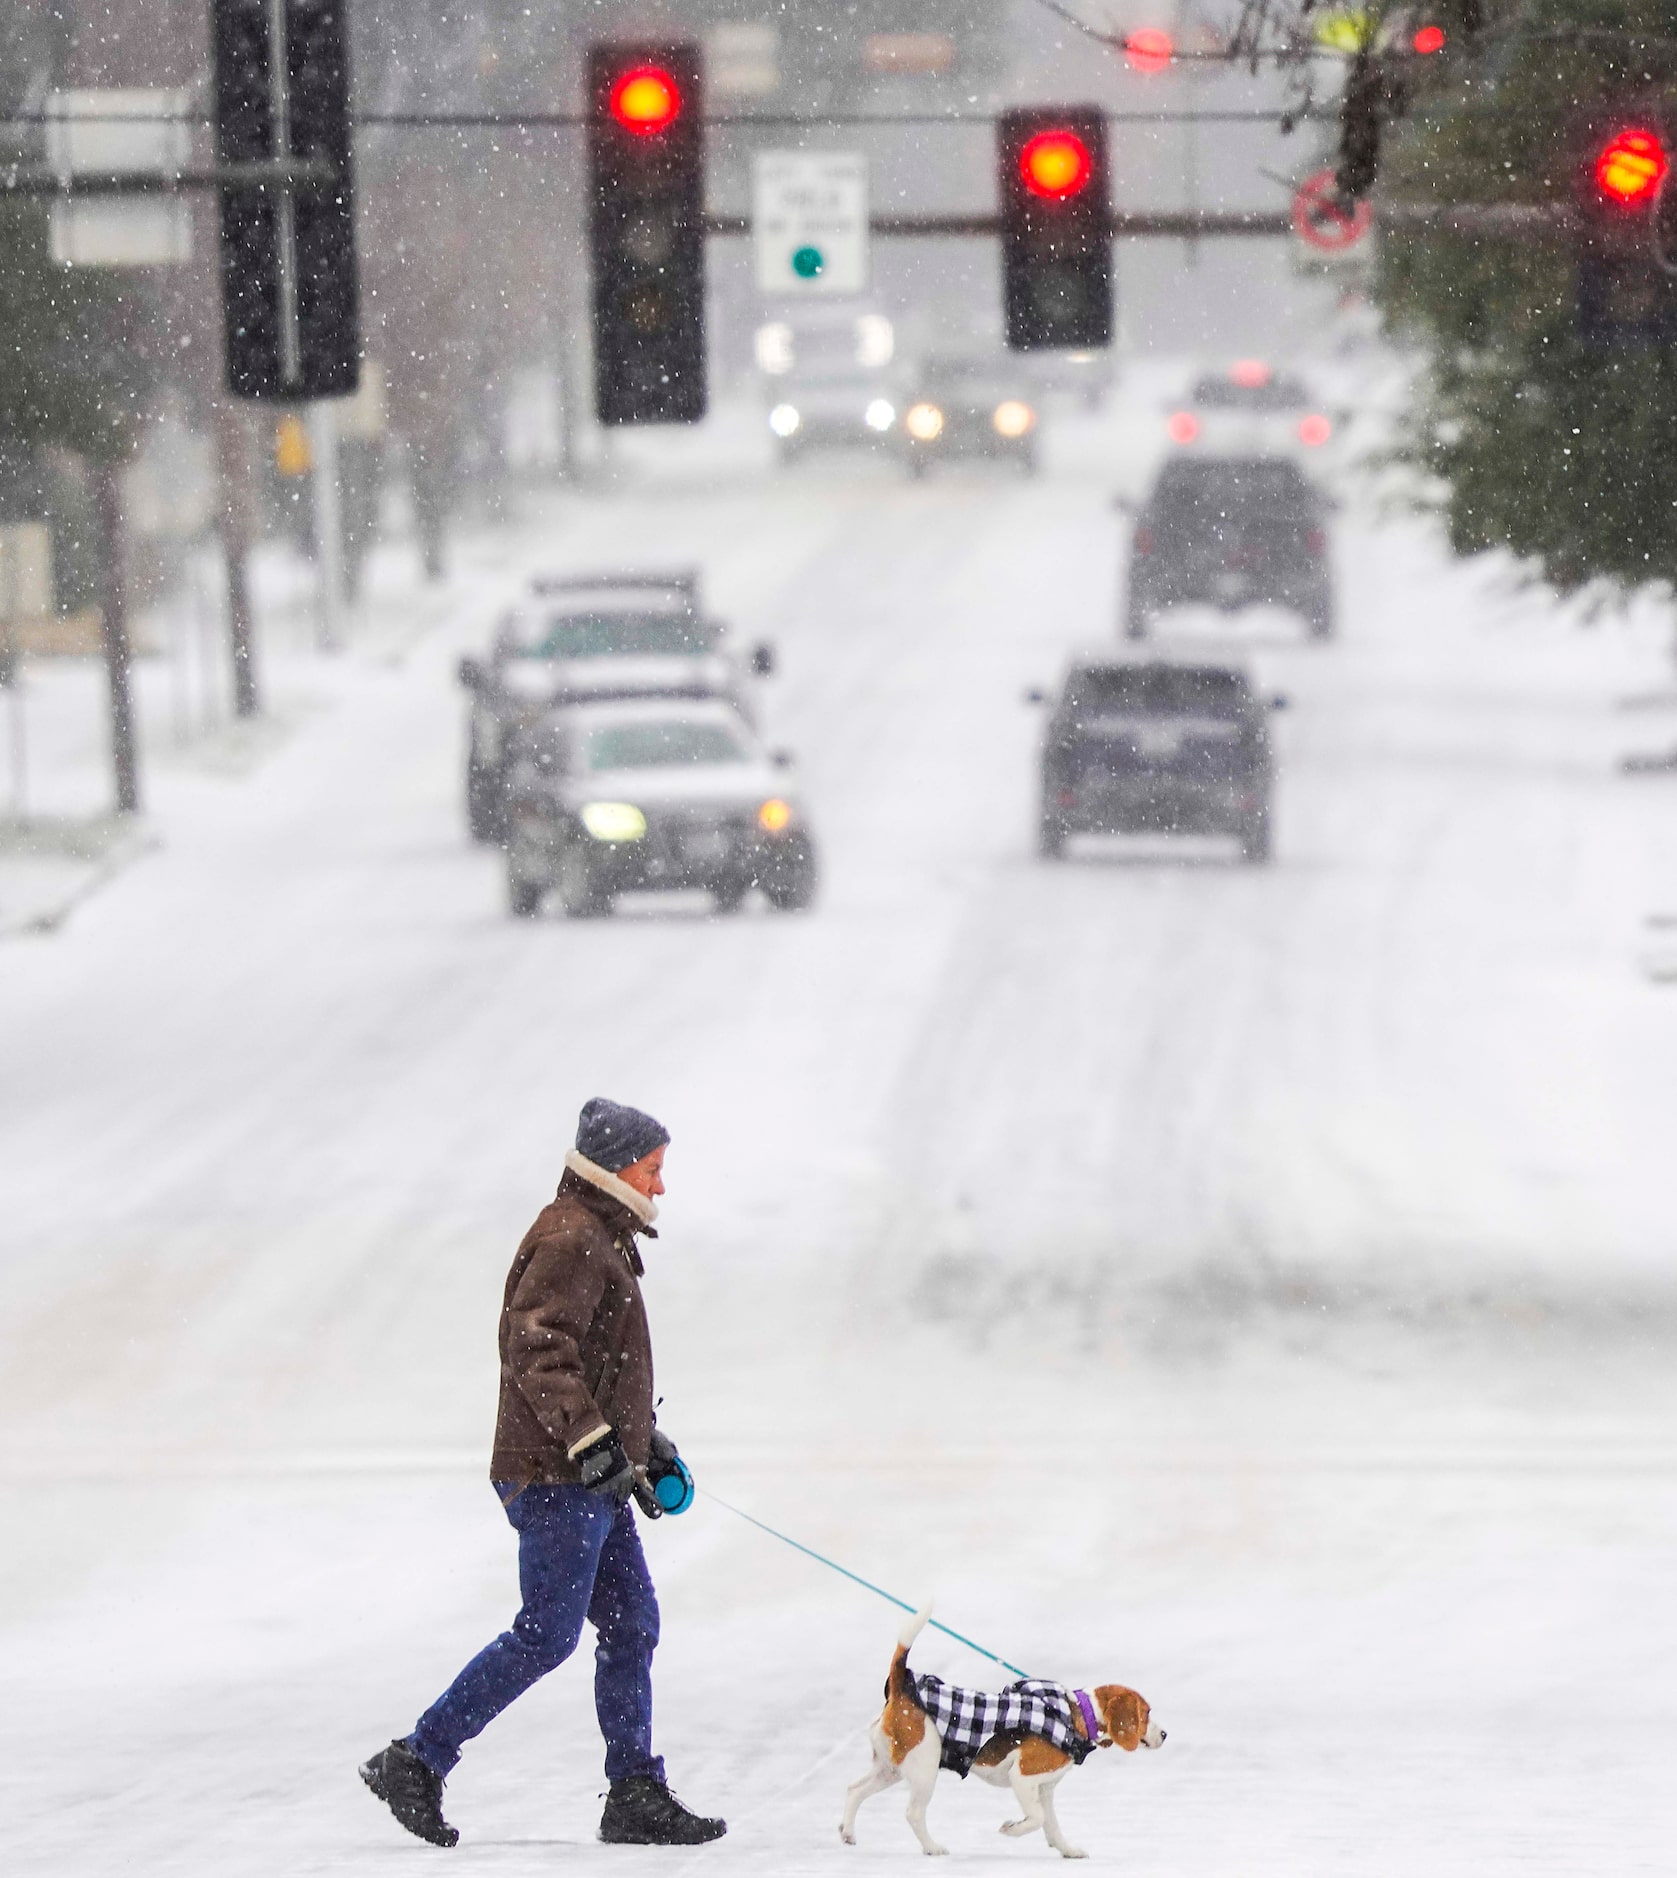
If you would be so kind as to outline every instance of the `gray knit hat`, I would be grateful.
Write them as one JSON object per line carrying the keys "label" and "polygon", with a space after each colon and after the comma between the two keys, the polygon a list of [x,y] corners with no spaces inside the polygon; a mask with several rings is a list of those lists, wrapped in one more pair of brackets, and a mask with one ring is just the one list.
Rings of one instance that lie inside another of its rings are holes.
{"label": "gray knit hat", "polygon": [[616,1174],[670,1141],[669,1131],[653,1117],[631,1107],[597,1097],[588,1101],[580,1112],[575,1148],[583,1157],[609,1172]]}

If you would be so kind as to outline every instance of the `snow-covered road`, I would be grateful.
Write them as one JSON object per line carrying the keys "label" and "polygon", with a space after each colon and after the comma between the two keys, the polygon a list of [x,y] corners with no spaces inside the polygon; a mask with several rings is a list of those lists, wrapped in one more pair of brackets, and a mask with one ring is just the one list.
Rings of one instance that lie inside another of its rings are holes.
{"label": "snow-covered road", "polygon": [[[1651,634],[1576,628],[1443,555],[1417,524],[1344,519],[1342,644],[1308,649],[1279,617],[1238,631],[1266,687],[1285,692],[1276,865],[1244,870],[1215,850],[1094,850],[1054,868],[1033,857],[1035,714],[1021,699],[1077,645],[1110,643],[1120,545],[1104,479],[951,477],[914,488],[832,467],[773,483],[698,467],[612,497],[570,500],[465,556],[454,616],[399,658],[348,658],[282,751],[247,778],[157,777],[162,849],[84,907],[66,931],[1,953],[0,1760],[8,1769],[7,1871],[259,1874],[386,1869],[442,1856],[403,1842],[358,1789],[352,1762],[410,1719],[512,1608],[512,1544],[484,1481],[500,1278],[588,1093],[643,1102],[675,1130],[670,1201],[650,1283],[665,1413],[706,1484],[1050,1675],[1135,1681],[1172,1734],[1162,1755],[1083,1769],[1061,1796],[1072,1836],[1136,1871],[1191,1874],[1655,1871],[1669,1852],[1677,1496],[1669,1166],[1677,995],[1641,975],[1646,920],[1677,896],[1672,785],[1615,772],[1646,727],[1617,706],[1663,676]],[[508,920],[496,858],[463,842],[454,661],[532,566],[699,560],[720,610],[782,650],[769,727],[801,753],[828,881],[814,915],[712,920],[678,907],[582,926]],[[776,1875],[917,1858],[892,1796],[872,1803],[853,1854],[832,1831],[895,1626],[890,1611],[706,1503],[650,1535],[666,1613],[659,1727],[678,1787],[736,1820],[715,1869]],[[625,1862],[590,1844],[598,1753],[580,1665],[498,1722],[449,1785],[461,1866],[512,1874]],[[994,1838],[999,1802],[949,1784],[935,1804],[958,1871],[1051,1854]],[[985,1666],[937,1642],[918,1661],[973,1680]]]}

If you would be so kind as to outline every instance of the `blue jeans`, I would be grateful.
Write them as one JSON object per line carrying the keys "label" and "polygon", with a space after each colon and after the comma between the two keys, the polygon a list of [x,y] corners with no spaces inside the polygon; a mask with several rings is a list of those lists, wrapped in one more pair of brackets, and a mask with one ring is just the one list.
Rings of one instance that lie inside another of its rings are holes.
{"label": "blue jeans", "polygon": [[651,1750],[651,1659],[659,1637],[659,1611],[632,1511],[576,1485],[528,1486],[504,1507],[519,1536],[521,1608],[511,1626],[467,1664],[444,1695],[425,1712],[408,1741],[418,1757],[438,1775],[446,1775],[459,1760],[461,1747],[523,1692],[573,1654],[586,1616],[597,1632],[595,1694],[598,1723],[606,1744],[605,1773],[613,1781],[642,1774],[663,1781],[663,1763]]}

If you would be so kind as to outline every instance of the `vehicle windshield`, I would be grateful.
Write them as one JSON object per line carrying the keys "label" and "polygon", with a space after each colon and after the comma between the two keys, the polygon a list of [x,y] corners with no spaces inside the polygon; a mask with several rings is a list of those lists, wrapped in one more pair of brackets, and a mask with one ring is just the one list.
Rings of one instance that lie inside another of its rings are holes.
{"label": "vehicle windshield", "polygon": [[1283,412],[1300,408],[1306,401],[1305,389],[1297,379],[1276,376],[1260,384],[1242,384],[1226,377],[1212,376],[1200,379],[1193,388],[1192,401],[1201,408],[1246,410],[1261,412]]}
{"label": "vehicle windshield", "polygon": [[1246,715],[1250,707],[1249,687],[1238,673],[1208,668],[1168,667],[1138,667],[1112,670],[1086,669],[1073,674],[1067,685],[1067,702],[1080,714],[1174,716],[1191,714],[1233,721]]}
{"label": "vehicle windshield", "polygon": [[506,647],[513,657],[552,660],[636,657],[701,657],[711,649],[714,630],[686,610],[642,614],[604,611],[595,613],[566,612],[528,615],[514,621],[506,632]]}
{"label": "vehicle windshield", "polygon": [[584,744],[584,768],[596,772],[690,764],[744,763],[750,760],[750,752],[731,728],[721,723],[673,719],[604,726],[588,732]]}
{"label": "vehicle windshield", "polygon": [[933,359],[928,362],[923,374],[924,382],[931,388],[948,392],[963,392],[983,399],[999,396],[1003,375],[994,365],[978,360]]}

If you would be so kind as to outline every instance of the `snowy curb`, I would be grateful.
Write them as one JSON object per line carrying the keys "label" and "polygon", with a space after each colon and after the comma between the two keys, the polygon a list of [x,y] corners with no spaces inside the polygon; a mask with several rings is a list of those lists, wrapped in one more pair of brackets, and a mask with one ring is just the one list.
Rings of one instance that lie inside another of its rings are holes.
{"label": "snowy curb", "polygon": [[[163,845],[155,833],[142,829],[119,831],[103,844],[98,824],[76,831],[100,846],[95,853],[76,853],[73,840],[43,858],[41,864],[49,869],[56,860],[72,878],[50,886],[21,911],[9,912],[0,903],[0,940],[54,933],[65,923],[73,911],[132,863]],[[17,856],[0,852],[0,886],[4,883],[6,861]],[[62,842],[65,830],[57,831]]]}

